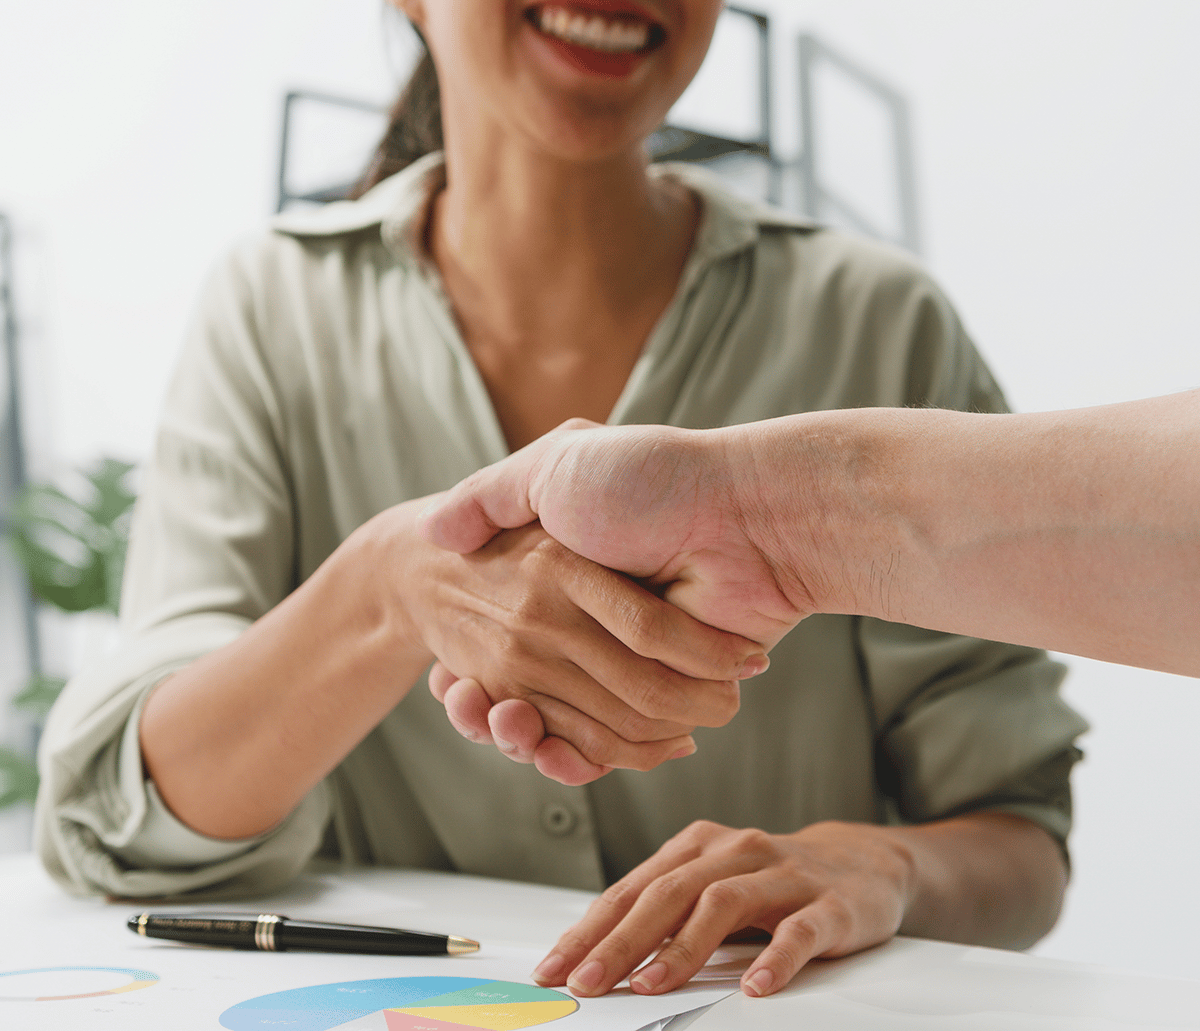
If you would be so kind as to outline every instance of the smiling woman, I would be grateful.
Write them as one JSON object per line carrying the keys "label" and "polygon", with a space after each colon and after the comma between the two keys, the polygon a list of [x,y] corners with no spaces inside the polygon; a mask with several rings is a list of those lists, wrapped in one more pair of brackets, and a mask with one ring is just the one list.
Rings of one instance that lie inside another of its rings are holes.
{"label": "smiling woman", "polygon": [[[396,0],[427,40],[430,58],[397,111],[440,112],[440,132],[393,126],[359,200],[277,219],[271,231],[238,247],[208,283],[172,387],[135,520],[122,605],[123,649],[69,684],[46,729],[37,844],[50,871],[73,889],[128,895],[259,893],[286,880],[313,857],[435,868],[609,890],[538,970],[539,981],[602,994],[674,935],[633,986],[657,993],[685,981],[728,931],[759,926],[774,937],[744,982],[752,995],[777,990],[809,957],[850,952],[904,932],[1013,946],[1033,941],[1053,923],[1062,895],[1077,717],[1057,697],[1060,669],[1042,653],[865,619],[817,616],[791,632],[787,599],[764,591],[742,636],[704,626],[640,584],[562,549],[537,525],[503,533],[469,557],[440,551],[418,534],[418,516],[436,494],[574,416],[615,423],[713,427],[832,407],[929,405],[997,411],[1004,401],[946,299],[909,257],[740,200],[702,170],[649,165],[643,144],[700,67],[721,7],[719,0],[582,0],[556,3]],[[543,772],[461,738],[425,683],[435,659],[434,691],[480,684],[489,702],[524,698],[536,707],[553,739],[538,752]],[[743,701],[738,681],[760,674]]]}

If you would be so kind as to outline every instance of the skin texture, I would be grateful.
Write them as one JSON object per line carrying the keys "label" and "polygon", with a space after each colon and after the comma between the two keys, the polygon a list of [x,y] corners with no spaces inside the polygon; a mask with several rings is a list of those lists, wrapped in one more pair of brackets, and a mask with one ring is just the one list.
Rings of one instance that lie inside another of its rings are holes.
{"label": "skin texture", "polygon": [[[233,644],[167,679],[148,699],[140,729],[144,761],[166,803],[184,822],[213,837],[240,838],[272,827],[402,699],[427,663],[437,658],[430,685],[458,712],[457,701],[484,702],[458,723],[467,730],[484,710],[537,715],[539,766],[571,784],[586,781],[618,763],[642,770],[691,749],[690,726],[727,720],[736,708],[736,679],[764,668],[763,648],[803,614],[803,596],[781,579],[763,589],[758,569],[738,594],[751,614],[735,635],[698,622],[706,577],[737,588],[734,566],[697,522],[688,562],[645,572],[665,597],[553,541],[541,526],[489,534],[459,555],[418,535],[418,513],[435,499],[421,499],[388,509],[356,531],[312,577]],[[649,332],[673,295],[697,226],[697,203],[679,186],[647,176],[642,139],[661,121],[701,63],[720,9],[719,0],[644,0],[661,41],[623,78],[590,74],[559,58],[527,22],[523,0],[396,0],[422,28],[441,78],[448,186],[431,200],[424,239],[511,447],[527,445],[570,416],[605,420]],[[650,860],[652,878],[623,882],[618,906],[602,910],[573,938],[559,974],[588,994],[607,990],[619,969],[653,950],[680,919],[695,941],[686,957],[676,945],[669,978],[642,990],[660,991],[698,965],[727,927],[748,921],[773,924],[779,936],[769,992],[811,955],[847,951],[887,938],[899,927],[972,941],[1018,944],[1037,938],[1053,921],[1066,877],[1058,850],[1045,831],[1022,819],[975,816],[908,832],[824,825],[775,838],[703,825]],[[673,885],[671,921],[641,919],[658,896],[663,876]],[[606,975],[589,986],[578,965],[602,956]],[[738,871],[751,877],[737,905],[724,884]],[[626,935],[620,920],[637,905],[637,936]],[[811,929],[814,949],[806,952],[790,936]],[[486,717],[477,737],[492,736]]]}

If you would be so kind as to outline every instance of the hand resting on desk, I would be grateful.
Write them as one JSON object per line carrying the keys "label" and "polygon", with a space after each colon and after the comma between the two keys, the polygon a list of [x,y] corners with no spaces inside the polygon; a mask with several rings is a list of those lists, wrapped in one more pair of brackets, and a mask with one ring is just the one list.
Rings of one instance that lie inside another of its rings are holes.
{"label": "hand resting on desk", "polygon": [[[735,829],[704,821],[692,824],[600,896],[582,920],[565,934],[533,974],[542,986],[568,985],[578,996],[604,995],[653,954],[653,960],[630,979],[633,990],[644,995],[670,991],[692,978],[729,934],[751,927],[771,932],[771,941],[742,977],[743,992],[757,997],[779,991],[811,958],[843,956],[886,941],[897,933],[1008,947],[1029,945],[1047,931],[1056,918],[1066,874],[1061,855],[1047,832],[1020,817],[983,812],[915,827],[885,827],[837,822],[815,823],[793,834],[770,834],[756,829]],[[1021,905],[996,904],[1016,898]]]}

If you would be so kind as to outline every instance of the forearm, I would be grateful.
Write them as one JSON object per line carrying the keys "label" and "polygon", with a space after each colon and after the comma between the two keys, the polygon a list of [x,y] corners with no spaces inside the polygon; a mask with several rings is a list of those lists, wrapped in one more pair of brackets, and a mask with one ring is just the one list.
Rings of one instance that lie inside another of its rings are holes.
{"label": "forearm", "polygon": [[898,933],[919,937],[1009,948],[1026,948],[1050,931],[1060,911],[1068,874],[1058,846],[1047,832],[1028,820],[1003,814],[979,813],[914,827],[880,828],[881,832],[903,851],[910,873],[906,911]]}
{"label": "forearm", "polygon": [[159,685],[144,707],[140,730],[144,763],[165,802],[184,823],[210,837],[229,839],[249,837],[274,827],[401,699],[433,657],[412,643],[385,591],[377,589],[375,572],[386,568],[386,544],[369,523],[345,543],[309,580],[228,646],[197,661]]}
{"label": "forearm", "polygon": [[870,409],[799,416],[731,430],[738,453],[751,455],[755,476],[729,475],[761,495],[742,502],[766,548],[774,549],[792,590],[810,590],[815,610],[864,614],[947,631],[1050,648],[1200,676],[1200,636],[1195,633],[1200,588],[1200,390],[1185,394],[1095,409],[1025,415],[984,415],[925,410]]}

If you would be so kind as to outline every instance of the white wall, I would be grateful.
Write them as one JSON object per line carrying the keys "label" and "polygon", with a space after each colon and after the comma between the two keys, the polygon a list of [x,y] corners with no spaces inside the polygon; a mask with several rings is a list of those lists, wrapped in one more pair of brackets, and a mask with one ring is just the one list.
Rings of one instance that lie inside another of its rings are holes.
{"label": "white wall", "polygon": [[[1200,6],[1189,0],[974,0],[757,0],[777,18],[778,135],[785,150],[795,147],[795,31],[808,28],[899,86],[913,101],[926,259],[958,306],[1016,406],[1026,410],[1099,403],[1200,384],[1200,199]],[[396,80],[380,39],[380,0],[210,0],[164,4],[148,0],[0,4],[0,206],[16,216],[23,236],[19,274],[30,356],[30,403],[35,463],[41,472],[106,451],[140,458],[149,447],[159,397],[198,281],[227,240],[261,221],[272,205],[280,96],[297,84],[386,99]],[[1078,777],[1075,880],[1064,921],[1040,950],[1047,954],[1200,977],[1200,894],[1192,870],[1200,853],[1193,728],[1200,725],[1200,687],[1179,678],[1072,660],[1071,698],[1095,723]]]}

